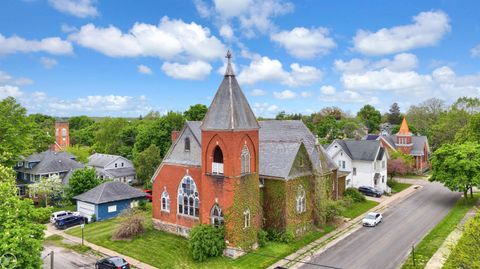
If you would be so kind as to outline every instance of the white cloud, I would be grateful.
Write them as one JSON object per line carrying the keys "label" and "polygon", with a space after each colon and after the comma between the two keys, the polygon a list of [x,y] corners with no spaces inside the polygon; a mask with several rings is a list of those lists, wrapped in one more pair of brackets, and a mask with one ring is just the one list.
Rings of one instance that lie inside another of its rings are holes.
{"label": "white cloud", "polygon": [[64,23],[62,24],[61,25],[61,31],[65,33],[68,33],[78,31],[78,29],[74,26],[72,26]]}
{"label": "white cloud", "polygon": [[137,68],[138,72],[144,74],[152,74],[152,72],[151,68],[145,65],[141,64],[142,65],[138,65]]}
{"label": "white cloud", "polygon": [[126,33],[113,26],[102,28],[89,24],[82,26],[79,31],[70,35],[69,38],[82,46],[93,49],[111,57],[133,57],[144,56],[157,57],[167,60],[178,58],[193,60],[198,59],[207,60],[211,60],[223,57],[226,50],[223,44],[214,36],[210,34],[210,30],[199,25],[193,22],[187,24],[181,20],[170,19],[167,17],[163,17],[158,25],[154,25],[142,23],[135,23],[133,27]]}
{"label": "white cloud", "polygon": [[429,87],[432,81],[431,76],[418,74],[419,73],[413,71],[395,72],[388,69],[383,69],[376,71],[369,71],[359,74],[345,74],[340,78],[345,88],[351,90],[370,90],[403,91],[411,91],[418,90],[422,88]]}
{"label": "white cloud", "polygon": [[322,71],[312,66],[301,66],[297,63],[294,63],[290,65],[291,71],[290,75],[287,80],[286,84],[293,87],[297,86],[301,86],[310,85],[315,82],[319,81],[322,79],[323,75]]}
{"label": "white cloud", "polygon": [[46,57],[41,57],[40,59],[40,63],[42,64],[44,68],[49,69],[53,68],[54,66],[58,64],[58,62],[54,59]]}
{"label": "white cloud", "polygon": [[337,92],[336,91],[335,87],[334,87],[330,85],[323,85],[322,87],[321,85],[320,91],[322,94],[327,95],[333,95]]}
{"label": "white cloud", "polygon": [[0,100],[1,100],[7,97],[11,97],[18,98],[22,96],[23,94],[17,86],[7,85],[3,85],[5,86],[0,86]]}
{"label": "white cloud", "polygon": [[235,1],[225,0],[213,0],[213,8],[209,8],[206,3],[200,0],[195,0],[195,5],[197,10],[202,17],[208,17],[213,15],[219,27],[226,23],[234,22],[238,23],[239,27],[247,37],[253,37],[258,33],[265,34],[276,29],[276,27],[272,20],[273,18],[292,12],[295,6],[291,3],[283,0],[239,0]]}
{"label": "white cloud", "polygon": [[250,94],[250,95],[255,96],[262,96],[266,95],[266,91],[259,89],[255,89],[251,91]]}
{"label": "white cloud", "polygon": [[371,96],[363,95],[355,91],[349,90],[343,90],[345,91],[338,92],[334,94],[322,94],[319,98],[319,100],[323,102],[327,102],[338,103],[338,102],[345,103],[365,103],[375,105],[380,103],[379,97],[375,96]]}
{"label": "white cloud", "polygon": [[436,45],[445,34],[449,32],[451,28],[449,23],[449,19],[447,14],[441,11],[430,11],[428,12],[422,12],[413,17],[413,24],[397,26],[388,29],[383,28],[373,33],[369,31],[362,30],[358,30],[356,35],[353,39],[355,50],[367,55],[381,55],[394,53],[411,50],[411,49]]}
{"label": "white cloud", "polygon": [[233,34],[233,30],[230,25],[224,24],[226,25],[222,25],[219,31],[220,34],[224,39],[229,40],[233,37],[234,33]]}
{"label": "white cloud", "polygon": [[268,103],[269,102],[266,102],[262,103],[254,103],[252,107],[252,108],[254,112],[257,116],[271,117],[275,116],[275,112],[279,111],[279,107],[277,105]]}
{"label": "white cloud", "polygon": [[356,58],[355,58],[351,60],[346,62],[347,61],[339,60],[335,60],[334,65],[335,69],[338,71],[348,73],[355,73],[363,71],[369,63],[368,60],[364,60]]}
{"label": "white cloud", "polygon": [[307,98],[312,96],[312,93],[307,91],[302,91],[300,95],[302,96],[300,97]]}
{"label": "white cloud", "polygon": [[212,69],[211,65],[205,62],[201,61],[194,61],[187,64],[174,63],[166,62],[162,65],[162,70],[169,76],[177,79],[192,80],[201,80],[205,78],[205,77],[209,75]]}
{"label": "white cloud", "polygon": [[284,31],[271,35],[272,40],[278,43],[286,49],[288,53],[297,58],[312,58],[321,55],[328,54],[330,50],[337,46],[334,41],[329,35],[328,29],[322,27],[309,29],[302,27],[297,27],[289,31]]}
{"label": "white cloud", "polygon": [[21,37],[16,36],[6,37],[0,34],[0,55],[5,54],[21,53],[36,52],[44,52],[57,55],[66,54],[70,54],[73,52],[73,48],[70,42],[62,39],[58,37],[50,37],[39,40],[27,40]]}
{"label": "white cloud", "polygon": [[0,70],[0,84],[11,84],[19,86],[29,85],[33,84],[33,80],[23,77],[18,77],[16,78],[5,72]]}
{"label": "white cloud", "polygon": [[290,90],[283,90],[285,91],[277,92],[273,92],[273,94],[276,99],[292,99],[296,97],[296,93]]}
{"label": "white cloud", "polygon": [[78,17],[80,18],[93,17],[97,16],[99,14],[97,9],[95,5],[96,1],[94,0],[49,0],[50,5],[60,12]]}
{"label": "white cloud", "polygon": [[278,82],[292,87],[309,85],[322,79],[323,73],[317,68],[310,66],[302,66],[297,63],[290,64],[291,72],[284,70],[280,61],[275,59],[271,59],[267,57],[258,57],[251,61],[249,67],[244,67],[238,76],[240,83],[245,84],[254,84],[258,82],[265,81]]}
{"label": "white cloud", "polygon": [[373,68],[386,68],[392,71],[406,71],[414,69],[418,66],[418,60],[416,56],[416,55],[408,53],[402,53],[394,56],[393,60],[388,59],[384,59],[380,60],[377,62],[373,63]]}
{"label": "white cloud", "polygon": [[478,45],[471,49],[471,56],[474,57],[480,57],[480,44],[478,44]]}
{"label": "white cloud", "polygon": [[432,77],[434,78],[435,84],[434,88],[432,88],[432,92],[437,90],[436,94],[440,94],[441,95],[448,99],[455,99],[462,96],[469,96],[480,97],[480,74],[466,75],[460,76],[455,73],[451,68],[447,66],[443,66],[434,70],[432,73]]}

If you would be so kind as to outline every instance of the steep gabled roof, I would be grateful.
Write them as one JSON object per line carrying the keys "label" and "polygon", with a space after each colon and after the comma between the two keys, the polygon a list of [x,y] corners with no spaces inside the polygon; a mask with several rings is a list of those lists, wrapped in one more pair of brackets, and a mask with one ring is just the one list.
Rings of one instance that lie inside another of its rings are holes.
{"label": "steep gabled roof", "polygon": [[406,122],[406,117],[404,117],[401,124],[399,131],[397,134],[400,135],[411,135],[408,125],[407,120]]}
{"label": "steep gabled roof", "polygon": [[38,163],[31,169],[22,167],[15,170],[17,171],[24,172],[35,175],[70,171],[78,168],[82,168],[84,165],[80,163],[75,160],[73,155],[65,152],[56,152],[49,150],[43,152],[31,155],[26,158],[24,161]]}
{"label": "steep gabled roof", "polygon": [[210,106],[201,126],[201,130],[255,130],[259,128],[258,123],[252,110],[235,77],[231,64],[231,54],[227,53],[228,62],[226,72],[223,80],[219,87],[215,96]]}
{"label": "steep gabled roof", "polygon": [[[345,152],[352,160],[356,160],[373,161],[377,159],[378,157],[379,148],[381,148],[380,141],[376,140],[335,140],[342,148]],[[382,157],[384,153],[382,150]]]}
{"label": "steep gabled roof", "polygon": [[113,162],[119,158],[121,158],[121,156],[108,154],[95,153],[90,156],[89,157],[88,165],[96,167],[104,167]]}
{"label": "steep gabled roof", "polygon": [[94,188],[82,194],[73,197],[73,199],[81,201],[95,204],[99,204],[136,198],[141,198],[145,197],[145,193],[139,190],[124,183],[120,182],[105,182]]}

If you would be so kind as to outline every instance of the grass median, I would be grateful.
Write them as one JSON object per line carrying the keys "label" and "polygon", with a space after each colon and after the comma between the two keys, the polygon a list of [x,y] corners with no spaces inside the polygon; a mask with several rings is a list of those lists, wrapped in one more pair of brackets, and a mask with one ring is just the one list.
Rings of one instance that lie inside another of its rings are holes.
{"label": "grass median", "polygon": [[401,269],[413,269],[424,268],[430,259],[439,248],[448,236],[457,226],[469,210],[475,205],[479,198],[480,194],[476,193],[473,199],[468,198],[466,202],[464,198],[459,199],[456,204],[446,216],[431,230],[429,234],[424,237],[422,241],[415,246],[415,267],[413,264],[413,259],[411,254],[403,265]]}
{"label": "grass median", "polygon": [[357,217],[365,213],[371,209],[372,208],[378,205],[380,203],[373,201],[369,200],[365,200],[367,201],[353,203],[349,206],[346,209],[342,214],[344,217],[352,219]]}

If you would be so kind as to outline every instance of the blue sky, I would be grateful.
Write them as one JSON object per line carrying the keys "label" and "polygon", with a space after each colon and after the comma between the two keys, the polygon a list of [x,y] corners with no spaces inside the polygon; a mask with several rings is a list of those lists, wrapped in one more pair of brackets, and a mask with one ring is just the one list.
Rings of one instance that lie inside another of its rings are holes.
{"label": "blue sky", "polygon": [[196,103],[209,104],[222,78],[226,49],[232,49],[237,77],[257,116],[273,116],[282,110],[292,113],[310,113],[326,106],[337,106],[354,113],[366,103],[372,104],[382,111],[386,111],[392,102],[398,102],[402,110],[431,97],[438,97],[450,103],[460,96],[480,96],[480,3],[476,1],[391,1],[350,1],[214,0],[157,1],[123,0],[8,0],[2,2],[0,10],[0,98],[13,95],[32,113],[40,112],[57,116],[85,115],[98,116],[137,116],[150,110],[167,111],[181,111]]}

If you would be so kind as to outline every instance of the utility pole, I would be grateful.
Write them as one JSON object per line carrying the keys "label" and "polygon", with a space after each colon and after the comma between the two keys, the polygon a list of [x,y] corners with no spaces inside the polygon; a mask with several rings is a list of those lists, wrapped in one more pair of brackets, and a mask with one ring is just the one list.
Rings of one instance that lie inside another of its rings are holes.
{"label": "utility pole", "polygon": [[54,269],[54,252],[53,249],[50,253],[50,269]]}

